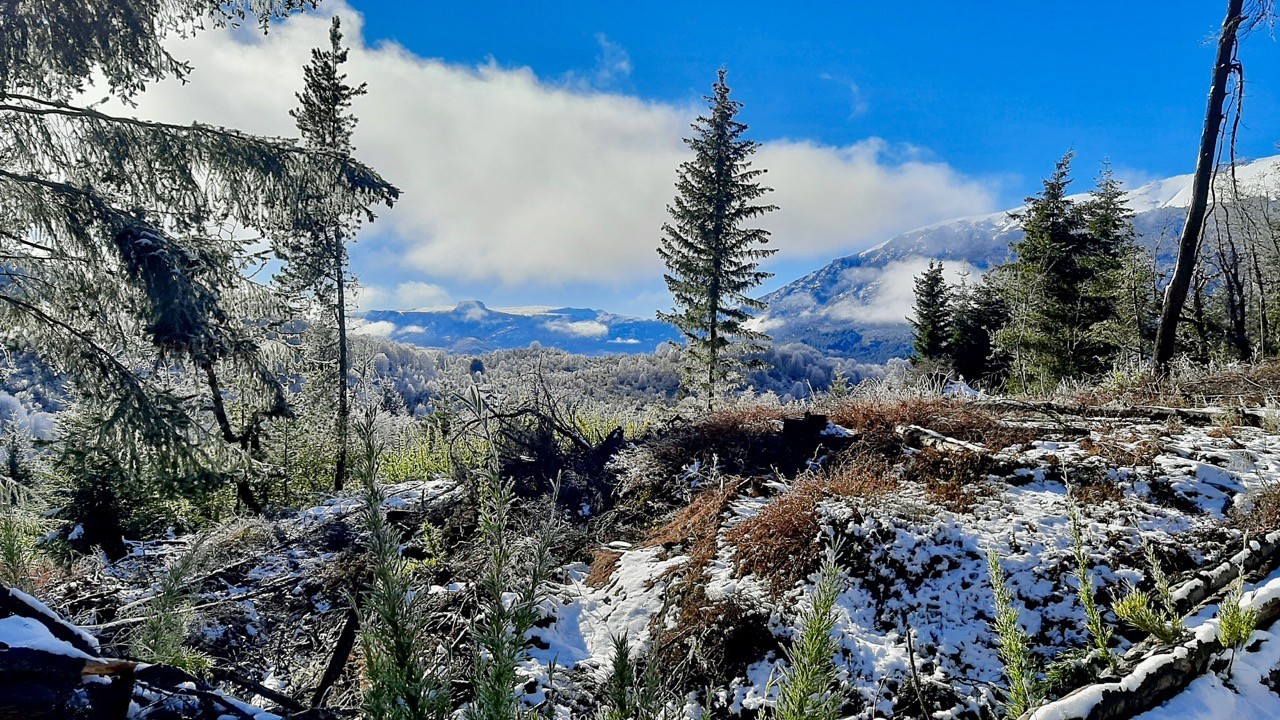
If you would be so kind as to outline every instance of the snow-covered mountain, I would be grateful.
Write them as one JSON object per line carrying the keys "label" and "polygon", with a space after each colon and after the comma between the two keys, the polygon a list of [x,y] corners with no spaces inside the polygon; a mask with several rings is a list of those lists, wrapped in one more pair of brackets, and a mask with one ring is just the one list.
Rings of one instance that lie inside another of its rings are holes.
{"label": "snow-covered mountain", "polygon": [[594,309],[544,307],[490,308],[478,301],[463,301],[452,307],[403,311],[377,310],[361,313],[362,324],[354,332],[382,337],[427,348],[437,348],[460,353],[482,353],[496,350],[524,348],[536,342],[544,347],[561,349],[576,354],[596,355],[653,352],[660,343],[678,340],[678,332],[670,325],[659,321],[618,315]]}
{"label": "snow-covered mountain", "polygon": [[[975,275],[1009,258],[1009,244],[1021,238],[1021,230],[1009,214],[1018,208],[991,214],[960,218],[905,232],[873,248],[834,261],[764,297],[769,309],[754,321],[757,327],[771,335],[776,343],[802,342],[822,350],[872,363],[908,355],[911,339],[910,327],[905,323],[913,302],[913,279],[933,260],[943,260],[954,280],[962,271]],[[1141,241],[1165,260],[1171,259],[1190,198],[1191,174],[1146,183],[1129,194],[1128,204],[1136,213],[1134,224]],[[1280,155],[1239,166],[1236,179],[1244,189],[1263,183],[1280,188]]]}

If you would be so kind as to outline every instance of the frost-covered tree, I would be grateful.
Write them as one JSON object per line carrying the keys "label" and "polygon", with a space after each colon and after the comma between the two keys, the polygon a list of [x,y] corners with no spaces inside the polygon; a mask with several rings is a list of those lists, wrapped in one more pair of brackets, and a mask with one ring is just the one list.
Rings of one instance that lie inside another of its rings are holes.
{"label": "frost-covered tree", "polygon": [[[192,478],[225,477],[216,466],[227,466],[206,443],[215,434],[237,449],[251,449],[263,421],[281,411],[279,385],[262,348],[261,329],[270,323],[274,304],[263,289],[243,279],[244,229],[269,237],[293,232],[306,219],[304,197],[326,194],[335,206],[353,208],[394,199],[397,191],[366,166],[326,152],[205,124],[175,125],[108,113],[79,99],[92,88],[128,104],[153,81],[187,76],[191,66],[172,55],[164,40],[204,28],[253,20],[261,24],[308,4],[302,0],[69,0],[57,3],[5,3],[0,14],[0,296],[0,321],[7,344],[34,350],[71,383],[82,417],[70,466],[103,478],[102,470],[162,478],[155,492],[171,492]],[[228,378],[234,378],[240,412],[226,413]]]}
{"label": "frost-covered tree", "polygon": [[762,309],[765,305],[746,294],[772,275],[759,269],[759,262],[776,251],[762,247],[769,241],[769,231],[745,226],[747,222],[777,208],[756,202],[771,190],[757,182],[765,170],[751,168],[750,158],[759,144],[743,137],[748,126],[735,119],[743,104],[731,99],[723,68],[708,99],[710,112],[694,123],[694,136],[685,140],[695,157],[679,166],[676,197],[667,210],[672,220],[664,225],[659,253],[669,270],[664,276],[676,309],[657,316],[675,325],[686,339],[685,388],[704,399],[710,409],[716,398],[739,383],[742,369],[750,363],[742,357],[762,349],[766,336],[745,326],[752,310]]}
{"label": "frost-covered tree", "polygon": [[[342,491],[347,473],[349,445],[349,384],[350,359],[347,329],[347,290],[352,281],[348,273],[348,240],[353,238],[361,219],[373,219],[366,206],[354,206],[340,202],[323,186],[303,200],[302,216],[296,233],[283,236],[275,248],[286,264],[277,278],[290,293],[308,295],[314,300],[323,318],[321,324],[332,333],[333,354],[332,372],[327,374],[335,396],[336,457],[333,488]],[[341,68],[348,60],[348,49],[343,47],[339,16],[332,19],[328,48],[313,48],[311,60],[304,68],[305,88],[298,96],[299,107],[291,111],[307,147],[324,153],[339,164],[328,168],[330,184],[339,185],[353,151],[352,136],[357,120],[351,110],[352,99],[366,93],[366,85],[351,86]]]}
{"label": "frost-covered tree", "polygon": [[1003,375],[1007,368],[1009,358],[995,346],[995,334],[1010,320],[1008,307],[998,288],[984,277],[973,283],[963,281],[951,289],[952,303],[951,337],[949,341],[948,354],[953,370],[961,377],[970,382],[988,382]]}

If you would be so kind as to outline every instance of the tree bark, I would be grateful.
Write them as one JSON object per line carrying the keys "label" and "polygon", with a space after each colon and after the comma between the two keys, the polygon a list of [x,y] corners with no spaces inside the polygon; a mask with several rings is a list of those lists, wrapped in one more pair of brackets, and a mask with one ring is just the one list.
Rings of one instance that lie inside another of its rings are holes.
{"label": "tree bark", "polygon": [[1223,23],[1212,74],[1212,81],[1192,187],[1192,197],[1179,242],[1179,249],[1173,275],[1166,289],[1157,333],[1154,362],[1159,374],[1166,374],[1175,349],[1178,321],[1185,303],[1197,260],[1215,163],[1215,150],[1225,116],[1224,105],[1228,81],[1233,69],[1233,59],[1238,40],[1237,31],[1243,19],[1243,0],[1228,0],[1228,9]]}
{"label": "tree bark", "polygon": [[[347,474],[349,413],[348,400],[348,376],[349,364],[345,309],[345,257],[339,257],[336,270],[337,289],[335,309],[338,333],[338,356],[337,379],[338,386],[337,433],[337,454],[334,479],[334,492],[343,491]],[[345,255],[345,248],[341,254]]]}

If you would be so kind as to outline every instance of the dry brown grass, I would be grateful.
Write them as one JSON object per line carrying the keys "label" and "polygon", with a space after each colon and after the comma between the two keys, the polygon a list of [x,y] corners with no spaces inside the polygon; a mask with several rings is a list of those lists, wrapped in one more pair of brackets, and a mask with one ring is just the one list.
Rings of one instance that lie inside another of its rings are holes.
{"label": "dry brown grass", "polygon": [[1280,529],[1280,483],[1269,482],[1248,493],[1244,509],[1233,512],[1234,522],[1251,534],[1265,534]]}
{"label": "dry brown grass", "polygon": [[708,599],[699,572],[698,577],[688,576],[678,589],[672,589],[677,598],[673,608],[675,621],[668,624],[668,613],[655,614],[651,623],[651,631],[656,640],[654,661],[659,663],[668,679],[687,689],[722,686],[734,678],[742,675],[748,666],[769,652],[781,650],[769,627],[769,614],[765,609],[751,605],[733,596],[718,600]]}
{"label": "dry brown grass", "polygon": [[1017,444],[1026,444],[1036,439],[1039,433],[1035,430],[1013,426],[1002,421],[1000,414],[974,405],[969,401],[938,397],[891,400],[873,400],[857,399],[834,404],[826,410],[832,422],[855,431],[859,439],[872,449],[895,455],[901,449],[901,439],[894,429],[900,425],[918,425],[962,441],[981,444],[993,450]]}
{"label": "dry brown grass", "polygon": [[689,421],[680,421],[655,433],[645,444],[656,470],[666,477],[677,475],[692,462],[697,461],[707,466],[715,465],[728,474],[745,475],[766,473],[779,462],[784,450],[781,435],[775,423],[790,413],[779,407],[766,405],[737,407],[723,410]]}
{"label": "dry brown grass", "polygon": [[1119,432],[1103,432],[1097,440],[1085,437],[1077,443],[1088,455],[1100,457],[1112,465],[1126,467],[1142,467],[1151,465],[1162,449],[1159,443],[1151,439],[1141,437],[1131,431]]}
{"label": "dry brown grass", "polygon": [[1089,506],[1099,505],[1108,502],[1119,502],[1123,497],[1123,489],[1117,484],[1113,482],[1101,482],[1094,484],[1072,486],[1072,496],[1079,504]]}
{"label": "dry brown grass", "polygon": [[1110,403],[1149,404],[1179,407],[1191,407],[1209,404],[1223,404],[1243,406],[1263,406],[1280,396],[1280,361],[1271,360],[1260,363],[1232,365],[1214,368],[1187,367],[1177,370],[1171,378],[1160,379],[1147,372],[1137,373],[1122,381],[1076,391],[1069,399],[1085,404],[1100,405]]}
{"label": "dry brown grass", "polygon": [[925,448],[914,455],[904,468],[906,477],[922,484],[926,492],[933,501],[952,512],[970,512],[979,501],[991,496],[994,490],[987,480],[993,469],[993,461],[987,456],[976,453],[947,451]]}
{"label": "dry brown grass", "polygon": [[726,540],[735,550],[735,569],[740,575],[753,574],[767,579],[775,592],[784,590],[816,570],[821,556],[819,503],[830,498],[869,498],[879,496],[894,489],[898,482],[887,460],[866,458],[859,462],[848,461],[800,479],[770,502],[756,515],[737,524],[726,533]]}
{"label": "dry brown grass", "polygon": [[694,564],[703,565],[715,555],[719,530],[731,502],[738,494],[747,481],[742,478],[724,478],[722,483],[707,488],[693,498],[689,504],[675,513],[668,521],[648,537],[644,545],[668,548],[676,546],[683,546]]}
{"label": "dry brown grass", "polygon": [[603,588],[608,582],[617,568],[622,552],[605,548],[594,550],[592,560],[588,573],[584,579],[584,584],[589,587],[595,589]]}

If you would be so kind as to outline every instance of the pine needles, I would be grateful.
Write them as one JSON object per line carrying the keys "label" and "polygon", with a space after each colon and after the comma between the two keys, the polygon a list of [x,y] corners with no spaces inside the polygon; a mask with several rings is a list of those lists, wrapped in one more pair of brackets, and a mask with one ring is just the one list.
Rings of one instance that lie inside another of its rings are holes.
{"label": "pine needles", "polygon": [[998,555],[993,548],[988,550],[988,569],[993,591],[995,615],[992,627],[996,635],[1000,658],[1003,663],[1007,684],[1003,706],[1005,717],[1018,717],[1036,705],[1041,699],[1036,674],[1036,664],[1031,653],[1030,638],[1019,622],[1019,612],[1013,604],[1013,594],[1007,583]]}
{"label": "pine needles", "polygon": [[1259,616],[1257,608],[1242,606],[1244,578],[1242,573],[1234,583],[1220,604],[1217,617],[1219,622],[1219,638],[1222,644],[1231,651],[1226,673],[1230,675],[1236,655],[1253,634],[1257,627]]}
{"label": "pine needles", "polygon": [[471,631],[476,648],[472,682],[475,697],[464,713],[467,720],[518,720],[526,716],[515,694],[518,677],[518,666],[527,648],[527,635],[541,617],[540,607],[546,598],[546,586],[556,567],[553,548],[558,538],[558,525],[553,518],[531,542],[524,541],[511,533],[509,513],[514,499],[513,483],[500,479],[495,471],[481,474],[478,489],[480,505],[479,540],[486,553],[484,571],[479,584],[482,606],[480,614]]}
{"label": "pine needles", "polygon": [[1162,643],[1171,644],[1179,642],[1186,637],[1187,631],[1173,599],[1170,582],[1161,565],[1152,544],[1144,538],[1142,544],[1155,586],[1155,598],[1129,584],[1123,597],[1114,605],[1113,610],[1120,619],[1141,630],[1150,634]]}
{"label": "pine needles", "polygon": [[192,591],[197,577],[207,565],[207,533],[195,537],[189,547],[166,567],[152,597],[141,609],[147,615],[131,634],[130,647],[132,654],[142,661],[173,666],[195,675],[203,675],[210,669],[211,661],[205,654],[185,646],[194,614],[192,607]]}
{"label": "pine needles", "polygon": [[836,606],[845,584],[843,574],[837,560],[838,547],[832,546],[828,550],[818,573],[816,585],[799,617],[800,634],[787,652],[788,667],[783,671],[779,683],[779,696],[772,715],[775,720],[837,720],[842,704],[841,697],[835,690],[839,678],[833,660],[839,648],[832,635],[837,621]]}
{"label": "pine needles", "polygon": [[634,655],[628,636],[624,633],[613,638],[610,673],[602,687],[601,707],[598,713],[598,720],[666,720],[672,717],[656,666],[653,662],[647,662],[641,670]]}
{"label": "pine needles", "polygon": [[1104,655],[1109,665],[1114,665],[1115,659],[1110,647],[1114,631],[1105,623],[1097,601],[1093,582],[1095,577],[1089,568],[1090,557],[1080,512],[1068,485],[1067,492],[1067,505],[1071,529],[1072,549],[1077,585],[1077,595],[1086,617],[1086,626],[1091,643],[1098,652]]}
{"label": "pine needles", "polygon": [[425,597],[414,585],[408,561],[401,554],[398,534],[387,522],[383,506],[385,495],[377,483],[377,467],[380,447],[375,438],[373,416],[370,412],[356,428],[362,447],[356,470],[365,487],[361,518],[369,533],[369,587],[361,598],[361,626],[360,641],[364,662],[364,675],[368,686],[363,703],[366,716],[383,720],[442,720],[450,716],[451,706],[448,677],[437,668],[448,667],[429,644],[429,618],[424,602]]}

